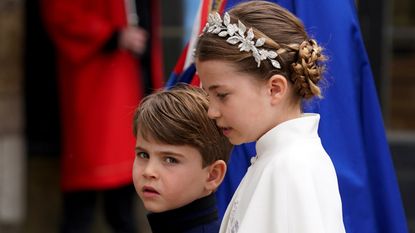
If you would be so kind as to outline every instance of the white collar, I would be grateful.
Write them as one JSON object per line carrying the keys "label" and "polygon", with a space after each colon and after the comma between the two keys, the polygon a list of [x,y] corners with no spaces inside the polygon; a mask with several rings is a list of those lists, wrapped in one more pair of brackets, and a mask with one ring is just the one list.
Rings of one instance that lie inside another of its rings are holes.
{"label": "white collar", "polygon": [[256,144],[256,149],[257,155],[251,162],[253,162],[258,159],[257,156],[264,154],[264,152],[275,148],[276,149],[283,146],[289,142],[295,140],[307,138],[313,138],[318,137],[318,127],[320,118],[320,114],[310,113],[303,113],[301,117],[289,120],[281,123],[276,126],[270,130],[260,137]]}

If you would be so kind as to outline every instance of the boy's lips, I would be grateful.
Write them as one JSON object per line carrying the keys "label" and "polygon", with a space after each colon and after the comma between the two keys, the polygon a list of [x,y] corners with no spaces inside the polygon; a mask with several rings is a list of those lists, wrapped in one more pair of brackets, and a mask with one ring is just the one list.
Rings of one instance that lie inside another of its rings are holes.
{"label": "boy's lips", "polygon": [[143,186],[142,191],[144,197],[149,198],[154,197],[160,195],[160,194],[157,190],[150,186]]}

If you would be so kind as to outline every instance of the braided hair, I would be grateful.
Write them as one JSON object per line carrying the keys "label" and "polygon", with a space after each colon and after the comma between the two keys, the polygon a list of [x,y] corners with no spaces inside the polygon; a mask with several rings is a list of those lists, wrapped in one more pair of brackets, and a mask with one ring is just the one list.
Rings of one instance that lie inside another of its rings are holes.
{"label": "braided hair", "polygon": [[195,51],[195,56],[199,61],[214,60],[224,60],[234,63],[239,72],[244,72],[265,80],[277,74],[284,76],[293,86],[298,97],[304,99],[309,99],[315,97],[321,97],[321,92],[319,84],[322,79],[322,75],[325,69],[324,61],[326,60],[323,50],[314,39],[310,38],[306,32],[303,24],[298,18],[282,7],[276,4],[264,1],[252,1],[239,4],[229,11],[231,24],[240,21],[248,28],[252,28],[255,38],[265,38],[265,43],[261,48],[278,52],[277,60],[281,65],[280,70],[266,60],[262,61],[259,68],[251,53],[242,52],[236,47],[226,42],[226,39],[211,33],[205,33],[200,36]]}

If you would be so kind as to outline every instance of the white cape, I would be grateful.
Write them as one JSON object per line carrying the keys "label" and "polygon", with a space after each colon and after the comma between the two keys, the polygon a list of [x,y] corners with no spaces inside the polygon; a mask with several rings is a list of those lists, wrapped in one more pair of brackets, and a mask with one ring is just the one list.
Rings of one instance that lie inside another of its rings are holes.
{"label": "white cape", "polygon": [[256,146],[257,154],[235,193],[227,209],[221,224],[221,233],[334,233],[341,233],[345,232],[342,216],[342,208],[335,169],[330,158],[324,149],[317,133],[320,115],[316,114],[303,114],[302,117],[284,122],[269,131],[259,139]]}

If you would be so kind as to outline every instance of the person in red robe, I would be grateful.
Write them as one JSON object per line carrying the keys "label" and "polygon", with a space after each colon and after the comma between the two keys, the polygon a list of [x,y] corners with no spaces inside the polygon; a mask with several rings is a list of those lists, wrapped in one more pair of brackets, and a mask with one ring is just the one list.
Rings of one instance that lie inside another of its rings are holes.
{"label": "person in red robe", "polygon": [[63,215],[62,232],[88,232],[92,220],[98,193],[102,193],[106,220],[115,232],[135,232],[134,205],[135,193],[132,183],[132,166],[134,159],[134,148],[135,142],[131,126],[133,113],[141,98],[152,90],[163,87],[160,41],[158,34],[158,14],[153,12],[158,8],[158,1],[143,0],[139,1],[105,0],[41,0],[43,19],[47,30],[56,48],[62,129],[61,182],[61,188],[63,192]]}

